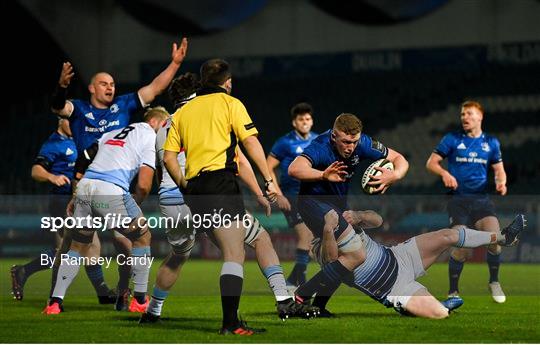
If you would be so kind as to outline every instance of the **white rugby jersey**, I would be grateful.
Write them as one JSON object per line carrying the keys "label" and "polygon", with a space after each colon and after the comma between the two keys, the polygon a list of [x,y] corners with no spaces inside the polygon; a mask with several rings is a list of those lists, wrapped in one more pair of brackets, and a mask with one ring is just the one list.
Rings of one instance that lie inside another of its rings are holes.
{"label": "white rugby jersey", "polygon": [[[156,145],[157,159],[162,171],[162,177],[159,188],[159,202],[163,205],[180,205],[184,203],[183,196],[178,187],[169,174],[165,167],[163,162],[164,152],[163,146],[166,140],[172,122],[172,118],[169,118],[163,127],[159,129],[156,139]],[[186,161],[183,149],[178,155],[178,161],[183,173],[185,172],[185,165]]]}
{"label": "white rugby jersey", "polygon": [[99,141],[99,148],[97,154],[84,175],[85,178],[96,179],[112,183],[121,187],[127,192],[129,192],[129,187],[132,180],[142,165],[145,165],[155,169],[155,162],[156,158],[155,149],[156,134],[153,128],[148,124],[144,122],[131,124],[126,127],[112,131],[103,135]]}

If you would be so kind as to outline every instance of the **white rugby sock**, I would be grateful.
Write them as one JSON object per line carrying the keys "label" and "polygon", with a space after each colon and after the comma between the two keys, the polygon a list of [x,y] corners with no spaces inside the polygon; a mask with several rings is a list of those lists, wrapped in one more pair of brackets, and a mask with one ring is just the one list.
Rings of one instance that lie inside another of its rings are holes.
{"label": "white rugby sock", "polygon": [[[71,260],[62,260],[58,269],[55,286],[51,297],[56,297],[62,299],[64,299],[67,290],[71,283],[78,273],[80,267],[77,261],[77,264],[71,264]],[[67,254],[70,257],[67,259],[76,258],[76,259],[80,258],[80,254],[73,250],[69,250]]]}
{"label": "white rugby sock", "polygon": [[144,247],[137,247],[132,249],[132,257],[134,260],[132,267],[132,278],[134,286],[134,292],[143,293],[145,294],[147,291],[148,282],[150,267],[151,265],[150,260],[140,260],[144,257],[150,257],[150,246]]}
{"label": "white rugby sock", "polygon": [[156,316],[160,316],[161,314],[162,308],[166,298],[168,295],[168,291],[163,290],[155,286],[154,286],[151,298],[147,308],[146,312]]}
{"label": "white rugby sock", "polygon": [[460,227],[462,228],[457,229],[459,234],[459,239],[455,246],[462,248],[475,248],[492,244],[496,243],[504,237],[503,235],[484,231],[480,231],[471,229],[464,227]]}
{"label": "white rugby sock", "polygon": [[286,287],[286,282],[283,273],[283,268],[279,265],[272,265],[261,270],[268,281],[268,283],[274,294],[277,302],[283,301],[292,298],[292,296],[290,296]]}

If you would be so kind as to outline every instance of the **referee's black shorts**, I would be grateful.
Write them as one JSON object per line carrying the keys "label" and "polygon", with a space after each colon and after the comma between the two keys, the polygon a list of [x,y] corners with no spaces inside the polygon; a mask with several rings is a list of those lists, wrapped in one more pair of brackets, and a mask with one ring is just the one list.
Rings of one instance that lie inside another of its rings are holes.
{"label": "referee's black shorts", "polygon": [[196,227],[197,231],[204,231],[213,230],[216,224],[223,223],[223,220],[227,218],[237,224],[238,220],[242,223],[242,218],[245,214],[245,207],[235,171],[224,169],[222,170],[203,172],[188,181],[184,194],[185,200],[191,211],[194,226],[199,223],[197,217],[202,220],[207,219],[212,219],[211,226],[208,222],[202,221],[201,227]]}

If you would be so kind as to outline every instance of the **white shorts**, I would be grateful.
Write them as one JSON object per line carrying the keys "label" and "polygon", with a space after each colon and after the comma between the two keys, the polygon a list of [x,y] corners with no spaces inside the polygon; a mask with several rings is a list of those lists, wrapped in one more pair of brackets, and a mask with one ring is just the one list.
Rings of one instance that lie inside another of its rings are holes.
{"label": "white shorts", "polygon": [[[94,222],[89,223],[87,219],[82,219],[89,215],[96,218],[101,218],[102,224],[102,228],[110,229],[121,228],[120,224],[128,224],[135,218],[142,215],[142,211],[130,194],[120,187],[114,184],[100,180],[83,178],[77,185],[74,206],[74,217],[81,220],[81,225],[86,228],[92,229],[96,227]],[[124,219],[129,218],[129,220]]]}
{"label": "white shorts", "polygon": [[414,295],[419,289],[426,289],[423,285],[417,282],[416,279],[422,276],[426,273],[423,267],[422,260],[417,245],[416,240],[414,237],[406,241],[390,248],[390,249],[394,254],[398,263],[398,275],[395,283],[390,292],[386,298],[396,309],[406,309],[406,306],[412,295]]}
{"label": "white shorts", "polygon": [[[182,252],[186,251],[184,247],[186,246],[190,247],[189,250],[193,247],[193,243],[195,238],[195,231],[193,228],[189,229],[185,217],[191,217],[191,213],[189,208],[186,204],[176,205],[165,205],[159,204],[162,216],[169,219],[167,224],[166,233],[168,242],[176,249],[182,248]],[[185,242],[189,240],[189,244]]]}

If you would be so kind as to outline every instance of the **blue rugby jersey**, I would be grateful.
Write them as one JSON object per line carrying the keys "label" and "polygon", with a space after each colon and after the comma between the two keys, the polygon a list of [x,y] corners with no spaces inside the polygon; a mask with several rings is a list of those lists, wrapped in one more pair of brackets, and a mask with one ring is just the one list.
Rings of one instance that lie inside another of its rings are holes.
{"label": "blue rugby jersey", "polygon": [[314,139],[301,155],[306,158],[311,162],[313,168],[323,171],[335,161],[343,161],[347,166],[347,172],[346,181],[338,183],[326,181],[322,181],[308,182],[302,181],[300,188],[300,195],[309,195],[313,196],[332,195],[345,198],[348,192],[350,181],[360,162],[365,159],[374,160],[385,158],[388,154],[388,149],[381,143],[364,134],[361,135],[358,145],[352,155],[348,158],[342,158],[335,149],[334,145],[331,141],[331,130],[328,130]]}
{"label": "blue rugby jersey", "polygon": [[448,159],[448,169],[451,175],[455,177],[458,183],[458,189],[451,192],[454,194],[479,194],[486,193],[488,171],[488,167],[494,164],[501,162],[502,158],[499,141],[494,137],[483,133],[478,137],[474,138],[467,136],[463,130],[446,134],[434,151],[442,157]]}
{"label": "blue rugby jersey", "polygon": [[[73,140],[69,137],[62,135],[55,131],[43,144],[35,160],[34,164],[38,164],[42,166],[50,173],[56,175],[64,175],[71,180],[74,176],[74,169],[77,158],[77,149]],[[56,194],[71,194],[71,184],[67,184],[60,187],[56,186],[52,186],[51,193]]]}
{"label": "blue rugby jersey", "polygon": [[297,195],[299,192],[301,182],[293,178],[288,175],[288,168],[292,161],[299,155],[303,153],[305,149],[317,135],[317,134],[311,131],[306,139],[302,138],[295,130],[293,130],[280,138],[275,142],[271,150],[270,154],[280,161],[279,171],[280,169],[280,187],[285,195]]}
{"label": "blue rugby jersey", "polygon": [[111,106],[105,109],[99,109],[94,107],[89,101],[81,100],[70,100],[74,107],[74,110],[69,118],[72,134],[78,150],[80,152],[87,148],[99,139],[103,134],[113,130],[125,127],[130,123],[130,118],[133,113],[142,108],[141,102],[136,92],[123,95],[114,98]]}

